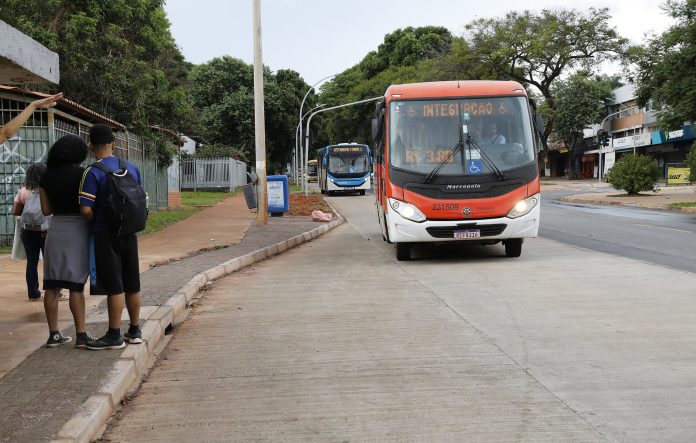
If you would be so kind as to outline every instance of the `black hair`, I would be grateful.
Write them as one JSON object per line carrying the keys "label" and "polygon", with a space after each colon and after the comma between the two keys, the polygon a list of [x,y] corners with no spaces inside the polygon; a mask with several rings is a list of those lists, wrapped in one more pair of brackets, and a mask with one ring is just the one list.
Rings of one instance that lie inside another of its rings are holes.
{"label": "black hair", "polygon": [[42,163],[34,163],[27,168],[25,177],[24,186],[28,189],[33,190],[38,189],[41,177],[46,170],[46,165]]}
{"label": "black hair", "polygon": [[51,168],[67,164],[80,164],[86,159],[88,151],[88,147],[85,141],[79,136],[72,134],[64,135],[54,143],[48,154],[47,163],[47,167]]}
{"label": "black hair", "polygon": [[114,141],[114,136],[112,130],[109,126],[101,124],[95,124],[90,130],[90,143],[95,146],[107,145]]}

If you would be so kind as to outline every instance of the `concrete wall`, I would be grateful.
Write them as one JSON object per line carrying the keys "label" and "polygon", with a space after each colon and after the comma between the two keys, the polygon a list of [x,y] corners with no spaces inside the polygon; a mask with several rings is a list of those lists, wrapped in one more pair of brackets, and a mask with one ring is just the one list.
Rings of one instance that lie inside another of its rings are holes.
{"label": "concrete wall", "polygon": [[34,40],[0,20],[0,83],[16,83],[59,84],[59,59],[58,54],[49,50]]}

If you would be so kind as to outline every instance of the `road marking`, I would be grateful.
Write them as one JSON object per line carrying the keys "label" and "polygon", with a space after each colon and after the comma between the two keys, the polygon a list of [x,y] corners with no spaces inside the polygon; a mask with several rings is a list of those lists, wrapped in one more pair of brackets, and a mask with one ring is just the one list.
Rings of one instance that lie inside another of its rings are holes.
{"label": "road marking", "polygon": [[653,228],[667,230],[680,232],[689,233],[693,233],[692,231],[682,230],[680,229],[668,228],[656,226],[644,224],[633,224],[636,226],[640,226]]}

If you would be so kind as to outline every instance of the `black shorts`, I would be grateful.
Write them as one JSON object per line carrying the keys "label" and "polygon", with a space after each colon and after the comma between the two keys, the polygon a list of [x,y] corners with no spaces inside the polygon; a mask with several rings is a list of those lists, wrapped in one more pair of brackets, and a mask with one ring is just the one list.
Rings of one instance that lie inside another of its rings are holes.
{"label": "black shorts", "polygon": [[122,293],[134,293],[140,291],[139,264],[137,238],[135,234],[117,238],[109,229],[94,232],[94,252],[96,272],[96,286],[108,295],[114,295]]}

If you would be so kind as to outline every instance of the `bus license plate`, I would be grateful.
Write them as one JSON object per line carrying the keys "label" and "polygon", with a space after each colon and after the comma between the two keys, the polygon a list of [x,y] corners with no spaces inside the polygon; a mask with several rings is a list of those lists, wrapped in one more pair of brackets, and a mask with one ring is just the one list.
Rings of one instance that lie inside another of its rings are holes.
{"label": "bus license plate", "polygon": [[460,231],[454,231],[454,239],[462,239],[479,238],[480,236],[480,230],[462,230]]}

